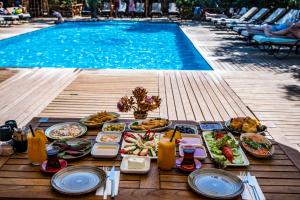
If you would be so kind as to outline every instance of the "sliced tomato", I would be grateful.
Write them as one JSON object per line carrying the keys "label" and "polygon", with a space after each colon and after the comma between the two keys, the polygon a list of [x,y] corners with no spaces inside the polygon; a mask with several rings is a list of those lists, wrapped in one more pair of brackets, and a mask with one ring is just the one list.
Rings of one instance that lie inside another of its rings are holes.
{"label": "sliced tomato", "polygon": [[216,133],[215,138],[217,139],[219,139],[223,138],[225,134],[223,133]]}
{"label": "sliced tomato", "polygon": [[233,153],[231,149],[232,148],[230,148],[226,146],[224,146],[222,150],[223,155],[231,162],[232,162],[234,157],[233,158]]}

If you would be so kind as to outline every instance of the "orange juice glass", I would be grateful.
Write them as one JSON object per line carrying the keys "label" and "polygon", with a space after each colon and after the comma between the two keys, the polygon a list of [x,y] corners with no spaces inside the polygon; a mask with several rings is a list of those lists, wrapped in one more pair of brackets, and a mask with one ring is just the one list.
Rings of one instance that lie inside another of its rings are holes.
{"label": "orange juice glass", "polygon": [[27,135],[28,147],[28,157],[32,164],[35,165],[39,165],[44,161],[47,159],[46,146],[47,139],[44,133],[43,129],[37,129],[37,127],[34,131],[35,136],[34,137],[30,131],[29,131]]}
{"label": "orange juice glass", "polygon": [[166,170],[170,170],[174,167],[175,163],[176,156],[175,153],[175,139],[172,140],[172,142],[170,142],[170,138],[161,138],[158,144],[158,167],[161,169]]}

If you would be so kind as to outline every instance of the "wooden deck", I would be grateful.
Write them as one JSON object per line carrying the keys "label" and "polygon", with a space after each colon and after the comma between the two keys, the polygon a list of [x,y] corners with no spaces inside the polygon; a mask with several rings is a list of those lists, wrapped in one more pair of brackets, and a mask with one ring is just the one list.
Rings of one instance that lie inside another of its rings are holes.
{"label": "wooden deck", "polygon": [[[33,116],[48,117],[82,117],[100,110],[109,110],[116,111],[116,103],[119,98],[125,95],[129,95],[131,90],[137,86],[142,86],[148,89],[151,94],[159,94],[163,99],[161,108],[149,115],[167,117],[174,120],[226,120],[231,117],[251,115],[250,110],[272,129],[271,134],[278,135],[275,139],[299,149],[300,139],[299,126],[300,122],[299,111],[299,96],[300,92],[299,71],[299,56],[293,56],[285,60],[279,61],[252,47],[247,46],[237,36],[227,32],[215,31],[207,24],[189,23],[183,23],[182,28],[191,39],[195,46],[214,69],[214,71],[158,71],[112,70],[87,70],[77,71],[65,69],[37,69],[23,70],[0,84],[0,91],[1,113],[0,122],[9,119],[16,119],[24,126]],[[123,118],[133,117],[131,113],[122,113]],[[0,33],[0,38],[5,37]],[[12,91],[8,95],[7,91]]]}

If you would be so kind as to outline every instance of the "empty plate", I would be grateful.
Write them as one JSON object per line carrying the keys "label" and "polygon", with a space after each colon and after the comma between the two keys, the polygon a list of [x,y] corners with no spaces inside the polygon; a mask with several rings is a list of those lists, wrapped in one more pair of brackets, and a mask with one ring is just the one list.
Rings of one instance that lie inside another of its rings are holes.
{"label": "empty plate", "polygon": [[244,188],[244,186],[241,180],[236,176],[226,171],[218,169],[200,169],[191,173],[188,177],[188,183],[191,188],[197,193],[210,198],[221,199],[231,199],[239,195],[243,192]]}
{"label": "empty plate", "polygon": [[88,193],[93,191],[102,186],[106,181],[106,174],[103,170],[96,167],[86,166],[71,166],[73,167],[68,167],[61,170],[54,175],[51,180],[51,184],[54,189],[59,192],[64,194],[73,195],[78,195]]}

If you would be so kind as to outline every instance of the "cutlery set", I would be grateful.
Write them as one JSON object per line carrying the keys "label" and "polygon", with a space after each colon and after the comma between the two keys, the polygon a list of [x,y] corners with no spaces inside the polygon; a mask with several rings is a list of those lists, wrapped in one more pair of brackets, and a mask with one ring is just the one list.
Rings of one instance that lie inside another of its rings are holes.
{"label": "cutlery set", "polygon": [[[255,199],[256,200],[261,200],[259,195],[255,186],[256,185],[254,180],[250,173],[251,172],[246,172],[244,171],[240,173],[240,177],[243,183],[244,183],[250,187],[254,195]],[[249,191],[251,196],[252,198],[252,195],[250,191]]]}

